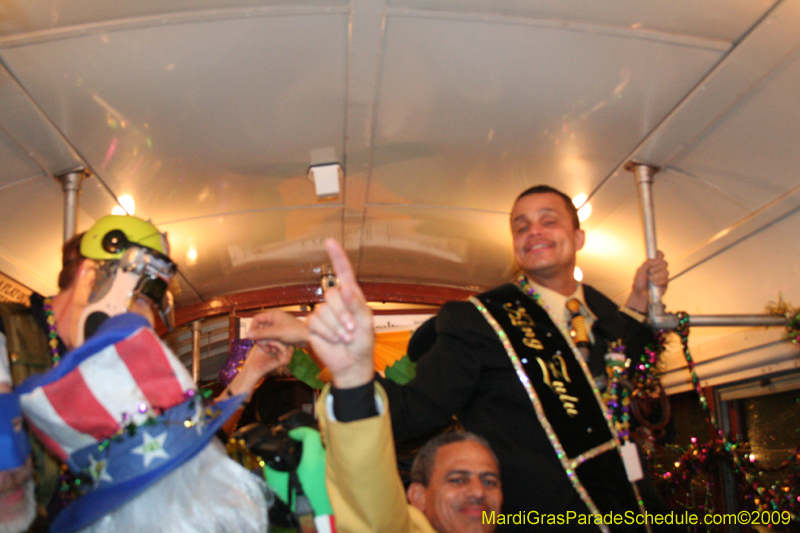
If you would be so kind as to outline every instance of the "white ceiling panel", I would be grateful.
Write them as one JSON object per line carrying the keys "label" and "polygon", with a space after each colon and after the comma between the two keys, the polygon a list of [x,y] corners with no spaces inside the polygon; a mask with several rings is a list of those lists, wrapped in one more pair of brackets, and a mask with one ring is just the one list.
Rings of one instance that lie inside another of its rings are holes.
{"label": "white ceiling panel", "polygon": [[58,32],[71,31],[78,33],[86,32],[97,26],[147,24],[149,20],[171,18],[177,21],[201,17],[221,18],[244,17],[254,14],[308,10],[328,10],[347,6],[347,0],[305,0],[299,3],[292,0],[172,0],[168,2],[106,2],[102,0],[26,0],[16,4],[10,3],[5,6],[0,21],[0,37],[23,39],[45,39]]}
{"label": "white ceiling panel", "polygon": [[[281,196],[280,189],[286,178],[306,175],[312,149],[330,147],[341,157],[344,106],[346,31],[346,16],[292,16],[214,21],[93,34],[64,41],[45,42],[7,49],[3,57],[16,76],[99,176],[116,195],[131,194],[154,220],[174,220],[270,207],[306,204],[314,200],[312,188],[306,194]],[[295,51],[291,56],[280,52],[287,46]]]}
{"label": "white ceiling panel", "polygon": [[363,248],[360,258],[359,278],[371,281],[418,282],[428,285],[445,285],[489,288],[507,280],[514,272],[508,217],[508,213],[476,213],[469,210],[424,208],[399,206],[395,208],[368,207],[362,236]]}
{"label": "white ceiling panel", "polygon": [[761,0],[734,2],[726,0],[707,0],[700,2],[693,0],[660,0],[643,3],[637,0],[616,0],[612,2],[597,2],[590,0],[581,0],[566,2],[562,0],[389,0],[387,5],[399,9],[415,9],[433,11],[500,15],[558,21],[562,24],[588,24],[611,27],[621,27],[695,36],[711,39],[735,41],[775,4],[777,0]]}
{"label": "white ceiling panel", "polygon": [[[673,307],[677,305],[692,305],[686,309],[690,313],[715,314],[738,313],[745,314],[763,312],[765,306],[771,301],[777,302],[779,294],[787,301],[800,303],[800,285],[797,281],[800,277],[800,244],[796,237],[796,229],[800,223],[800,213],[796,212],[761,232],[758,238],[748,239],[730,248],[723,254],[710,259],[673,281],[664,300]],[[753,306],[754,301],[760,301],[760,307]],[[770,275],[759,275],[767,271]]]}
{"label": "white ceiling panel", "polygon": [[8,136],[4,130],[0,129],[0,159],[3,163],[3,171],[0,175],[0,189],[7,187],[18,181],[25,179],[42,172],[32,160],[23,153],[13,139]]}
{"label": "white ceiling panel", "polygon": [[800,116],[800,100],[797,95],[800,84],[800,52],[795,51],[783,64],[766,78],[744,99],[715,123],[683,157],[672,162],[671,166],[689,172],[697,179],[708,183],[731,201],[741,204],[750,210],[756,210],[775,198],[800,184],[800,126],[797,121]]}
{"label": "white ceiling panel", "polygon": [[[189,221],[160,224],[160,229],[167,231],[171,246],[171,255],[178,264],[181,275],[201,298],[261,288],[304,283],[319,283],[320,267],[328,262],[323,243],[326,237],[332,236],[341,239],[341,209],[333,206],[298,210],[257,212],[205,218]],[[180,305],[191,302],[195,295],[185,291],[176,299]]]}
{"label": "white ceiling panel", "polygon": [[[387,22],[387,40],[380,91],[375,139],[376,149],[417,142],[422,152],[445,153],[453,164],[445,176],[454,193],[443,199],[443,205],[485,208],[483,195],[468,194],[469,186],[476,188],[509,180],[513,183],[547,181],[577,192],[591,191],[631,152],[642,135],[646,135],[722,56],[721,51],[627,37],[518,24],[394,17]],[[384,186],[371,191],[391,191],[392,184],[403,181],[376,166],[372,180]],[[413,204],[428,202],[425,189],[403,191]],[[467,181],[462,166],[471,170]],[[369,200],[380,203],[381,196]]]}

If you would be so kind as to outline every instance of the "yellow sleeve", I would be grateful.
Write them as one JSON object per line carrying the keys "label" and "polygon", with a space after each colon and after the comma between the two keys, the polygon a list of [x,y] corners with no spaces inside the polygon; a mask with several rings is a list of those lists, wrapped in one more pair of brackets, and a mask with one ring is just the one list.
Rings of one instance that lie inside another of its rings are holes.
{"label": "yellow sleeve", "polygon": [[383,413],[374,417],[345,423],[332,420],[328,415],[326,404],[329,396],[329,385],[324,389],[317,403],[317,410],[322,438],[326,448],[326,486],[335,517],[336,528],[339,533],[435,533],[421,512],[407,503],[405,492],[398,472],[386,394],[380,385],[375,383],[376,394],[383,400]]}

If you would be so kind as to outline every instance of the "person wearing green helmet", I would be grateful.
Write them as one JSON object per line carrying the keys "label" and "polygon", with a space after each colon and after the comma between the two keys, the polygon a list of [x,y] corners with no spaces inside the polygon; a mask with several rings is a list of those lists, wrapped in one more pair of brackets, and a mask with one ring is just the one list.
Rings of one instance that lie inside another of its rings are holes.
{"label": "person wearing green helmet", "polygon": [[[45,300],[44,308],[54,336],[62,343],[63,348],[72,349],[81,344],[87,336],[86,323],[91,313],[83,314],[88,306],[108,317],[133,307],[142,307],[142,296],[158,306],[166,320],[169,314],[166,302],[172,297],[166,289],[177,270],[170,258],[167,238],[152,223],[131,215],[108,215],[100,219],[87,231],[74,236],[63,245],[62,269],[58,279],[59,293]],[[88,323],[92,331],[102,322],[101,315],[96,313]],[[114,284],[119,267],[130,269]],[[157,259],[153,264],[146,264],[151,256]],[[62,348],[60,355],[67,351]]]}
{"label": "person wearing green helmet", "polygon": [[66,463],[75,476],[90,476],[91,483],[81,483],[82,493],[56,516],[49,526],[52,533],[102,533],[126,531],[216,533],[220,531],[263,533],[268,524],[263,482],[227,456],[224,448],[214,437],[267,372],[287,364],[292,352],[278,343],[259,343],[221,398],[208,406],[184,366],[152,330],[156,311],[169,326],[169,285],[177,271],[165,235],[149,222],[130,216],[107,216],[97,221],[88,231],[77,237],[79,253],[69,262],[75,274],[70,285],[53,298],[55,328],[70,349],[57,366],[43,374],[28,379],[18,387],[23,412],[33,432],[53,454]]}
{"label": "person wearing green helmet", "polygon": [[169,247],[166,235],[160,232],[152,223],[130,215],[108,215],[98,220],[81,238],[80,251],[82,256],[93,261],[95,265],[94,283],[86,306],[79,316],[76,342],[80,344],[111,316],[135,310],[146,315],[154,309],[168,328],[172,329],[172,296],[167,287],[177,272],[176,264],[169,258]]}
{"label": "person wearing green helmet", "polygon": [[[33,292],[27,304],[0,303],[0,392],[8,392],[29,378],[42,373],[57,364],[67,352],[83,342],[85,336],[81,321],[85,309],[93,302],[96,311],[99,305],[110,303],[108,291],[102,299],[97,281],[97,271],[114,272],[113,266],[120,264],[125,251],[135,243],[161,259],[154,264],[170,265],[167,239],[151,223],[132,216],[108,216],[100,219],[89,231],[72,237],[62,246],[62,268],[58,278],[59,293],[49,298]],[[36,469],[36,494],[40,517],[51,515],[62,506],[57,489],[61,472],[58,463],[33,439],[33,463]],[[136,281],[134,288],[162,304],[170,300],[166,286],[175,269],[165,269],[166,275],[152,275],[153,265],[148,265],[139,276],[125,275],[126,282]],[[136,296],[130,306],[147,314],[146,299]],[[131,298],[122,296],[120,306],[128,308]],[[100,314],[94,312],[92,324],[98,325]],[[110,308],[108,314],[116,314]]]}

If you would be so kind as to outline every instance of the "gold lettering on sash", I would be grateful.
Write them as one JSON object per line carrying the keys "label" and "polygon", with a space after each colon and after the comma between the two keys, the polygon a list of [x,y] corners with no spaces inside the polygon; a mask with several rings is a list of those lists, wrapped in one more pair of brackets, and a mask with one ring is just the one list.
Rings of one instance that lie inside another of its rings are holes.
{"label": "gold lettering on sash", "polygon": [[544,349],[542,342],[537,338],[533,329],[535,323],[523,307],[514,308],[513,304],[505,302],[504,307],[513,326],[519,327],[523,334],[522,343],[529,347],[540,351]]}
{"label": "gold lettering on sash", "polygon": [[[536,359],[542,371],[543,381],[558,397],[568,416],[573,417],[579,413],[576,407],[579,398],[569,395],[565,383],[571,383],[565,360],[560,354],[554,354],[548,363],[538,356]],[[540,351],[544,349],[542,342],[537,338],[533,329],[535,323],[524,307],[514,305],[510,302],[503,305],[513,326],[518,327],[523,334],[522,344]]]}
{"label": "gold lettering on sash", "polygon": [[561,355],[557,354],[552,357],[550,362],[546,362],[541,358],[537,357],[537,361],[542,371],[543,381],[558,397],[568,416],[573,417],[577,415],[578,411],[576,405],[579,399],[568,394],[568,390],[564,382],[572,383],[567,370],[566,363]]}

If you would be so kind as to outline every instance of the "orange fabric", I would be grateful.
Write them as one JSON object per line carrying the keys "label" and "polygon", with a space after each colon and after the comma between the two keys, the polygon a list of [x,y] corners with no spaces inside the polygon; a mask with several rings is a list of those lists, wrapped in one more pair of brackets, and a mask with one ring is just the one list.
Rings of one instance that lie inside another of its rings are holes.
{"label": "orange fabric", "polygon": [[[408,344],[412,332],[408,330],[404,331],[400,331],[380,332],[376,333],[376,342],[374,350],[374,366],[376,371],[383,372],[388,368],[401,359],[407,354]],[[328,383],[331,379],[331,373],[317,357],[313,357],[322,370],[317,377],[321,381]]]}

